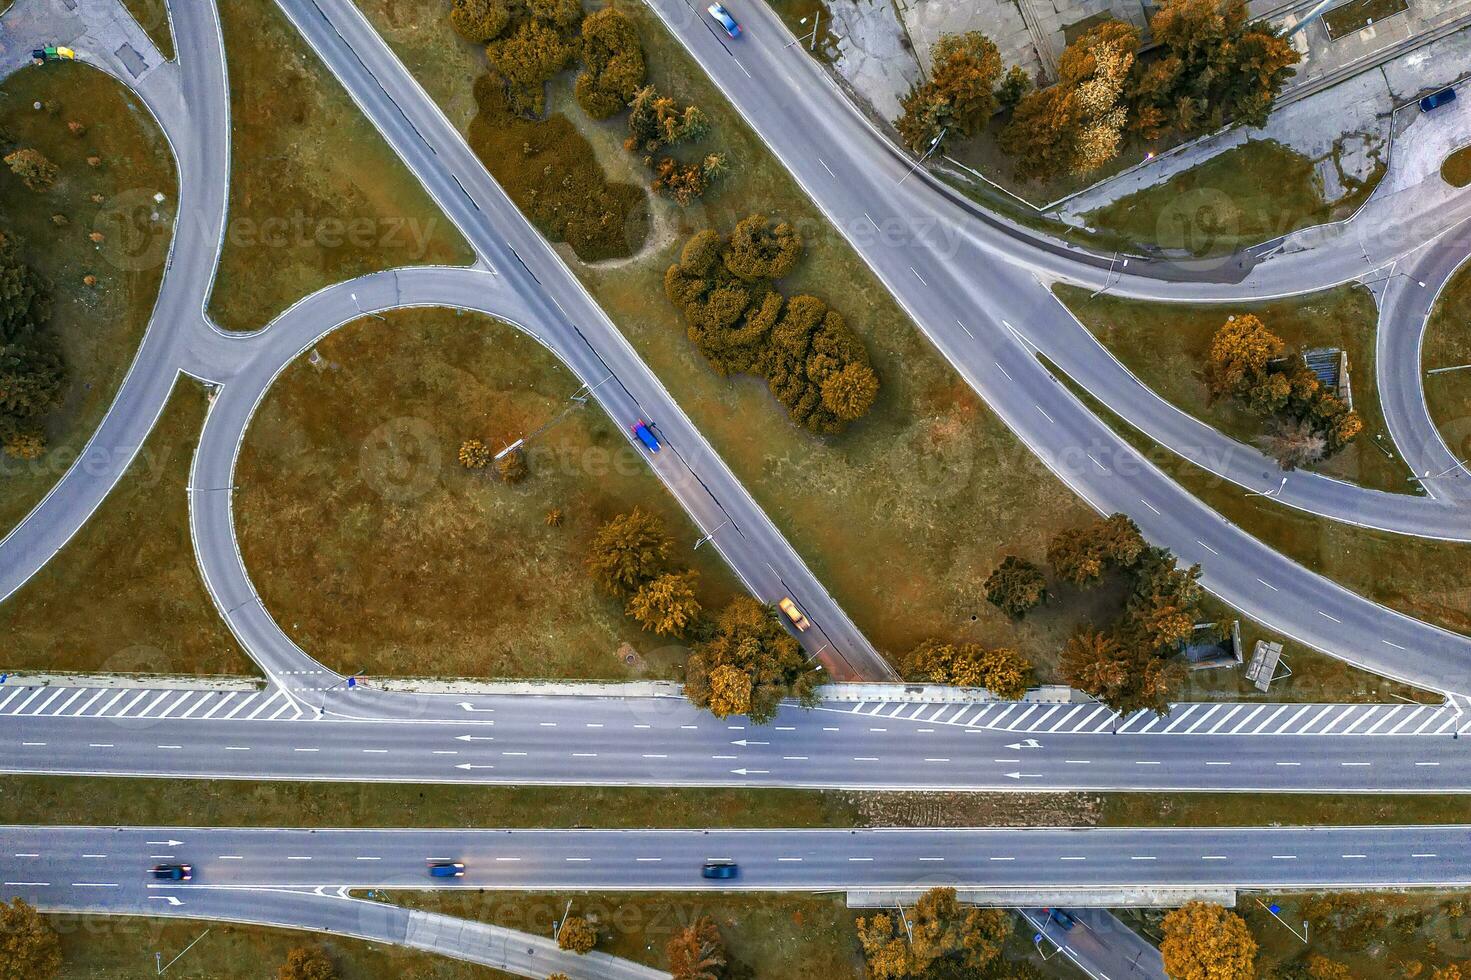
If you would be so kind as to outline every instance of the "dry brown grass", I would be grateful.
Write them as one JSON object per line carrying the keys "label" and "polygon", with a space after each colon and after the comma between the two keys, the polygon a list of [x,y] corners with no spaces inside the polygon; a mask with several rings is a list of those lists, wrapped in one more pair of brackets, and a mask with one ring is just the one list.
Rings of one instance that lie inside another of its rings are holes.
{"label": "dry brown grass", "polygon": [[[1423,339],[1422,368],[1427,371],[1471,363],[1471,268],[1463,268],[1447,283],[1432,314]],[[1424,375],[1424,391],[1431,415],[1448,447],[1460,459],[1471,457],[1471,368]]]}
{"label": "dry brown grass", "polygon": [[1309,296],[1263,304],[1193,306],[1142,302],[1108,296],[1089,297],[1088,291],[1066,286],[1057,288],[1059,297],[1120,361],[1163,399],[1246,444],[1266,429],[1266,421],[1230,399],[1212,399],[1203,376],[1211,339],[1229,315],[1253,314],[1295,350],[1335,346],[1348,351],[1354,408],[1364,421],[1364,431],[1337,455],[1310,468],[1336,478],[1389,492],[1409,493],[1408,468],[1383,450],[1394,451],[1380,407],[1376,381],[1375,344],[1377,309],[1367,289],[1349,285]]}
{"label": "dry brown grass", "polygon": [[368,272],[405,265],[466,264],[473,258],[467,244],[272,2],[219,4],[229,69],[232,119],[232,160],[229,221],[210,310],[224,328],[246,330],[259,328],[297,299],[324,286]]}
{"label": "dry brown grass", "polygon": [[0,645],[5,651],[4,666],[9,669],[147,672],[196,674],[257,673],[216,611],[199,575],[190,536],[186,485],[207,402],[200,386],[181,378],[170,401],[121,482],[66,547],[0,607]]}
{"label": "dry brown grass", "polygon": [[[738,588],[711,548],[691,551],[697,533],[636,452],[595,405],[576,410],[530,444],[530,478],[514,487],[493,480],[491,468],[470,472],[455,462],[461,440],[474,437],[496,450],[558,416],[580,383],[543,348],[506,324],[443,310],[409,310],[343,327],[318,346],[324,367],[300,360],[281,376],[253,421],[240,459],[237,522],[243,553],[267,608],[302,647],[338,669],[382,674],[617,678],[678,675],[685,648],[637,629],[616,601],[596,590],[582,563],[593,532],[602,521],[636,505],[663,515],[678,544],[680,559],[701,570],[701,599],[709,609],[724,603]],[[564,513],[561,527],[547,527],[545,513],[555,507]],[[633,664],[623,662],[624,644],[636,651]]]}
{"label": "dry brown grass", "polygon": [[[7,168],[0,168],[0,227],[22,237],[24,259],[52,283],[52,314],[47,328],[61,343],[69,375],[62,402],[44,423],[49,451],[36,462],[21,462],[0,455],[0,536],[12,529],[61,477],[99,424],[134,356],[156,300],[175,207],[176,179],[167,143],[146,109],[107,75],[81,64],[61,62],[40,69],[26,68],[10,76],[0,88],[0,126],[18,145],[38,148],[60,168],[60,179],[47,192],[29,192]],[[88,128],[80,139],[68,132],[68,121],[79,121]],[[86,167],[84,158],[94,152],[103,157],[101,168]],[[86,238],[93,229],[103,231],[107,241],[96,246]],[[33,110],[36,101],[56,103],[57,112]],[[89,273],[99,277],[96,287],[86,287],[82,280]],[[58,227],[52,221],[53,214],[64,214],[68,224]],[[166,195],[164,203],[153,202],[155,192]],[[93,203],[92,194],[103,194],[103,204]]]}

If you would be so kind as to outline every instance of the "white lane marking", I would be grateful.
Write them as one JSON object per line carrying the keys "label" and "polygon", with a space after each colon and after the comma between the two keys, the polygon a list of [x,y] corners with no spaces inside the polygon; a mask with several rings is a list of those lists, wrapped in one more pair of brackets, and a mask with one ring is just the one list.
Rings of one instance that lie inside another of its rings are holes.
{"label": "white lane marking", "polygon": [[853,757],[852,761],[865,762],[875,762],[879,761],[877,757]]}
{"label": "white lane marking", "polygon": [[817,157],[818,161],[829,174],[831,176],[835,178],[835,174],[833,172],[830,168],[821,157]]}
{"label": "white lane marking", "polygon": [[668,754],[643,754],[642,758],[655,759],[663,759],[668,758]]}
{"label": "white lane marking", "polygon": [[732,60],[738,65],[747,76],[748,78],[752,77],[750,73],[739,60],[733,58]]}
{"label": "white lane marking", "polygon": [[[1014,380],[1009,374],[1004,367],[997,362],[993,362],[998,369],[1003,373],[1009,381]],[[970,332],[967,330],[968,334]]]}
{"label": "white lane marking", "polygon": [[105,858],[108,856],[105,854],[89,853],[85,853],[81,856],[84,858]]}
{"label": "white lane marking", "polygon": [[159,749],[181,749],[183,745],[175,744],[158,744],[156,747]]}
{"label": "white lane marking", "polygon": [[539,722],[539,727],[558,727],[558,722]]}
{"label": "white lane marking", "polygon": [[1362,859],[1366,858],[1366,854],[1342,854],[1340,858],[1347,859]]}
{"label": "white lane marking", "polygon": [[1344,767],[1367,767],[1373,764],[1370,762],[1343,762],[1339,764]]}
{"label": "white lane marking", "polygon": [[1401,650],[1405,650],[1406,648],[1392,641],[1385,639],[1381,639],[1381,642],[1392,647],[1393,648]]}
{"label": "white lane marking", "polygon": [[1229,761],[1208,761],[1204,764],[1207,766],[1229,766],[1233,763]]}
{"label": "white lane marking", "polygon": [[385,749],[364,749],[360,750],[365,754],[387,754],[389,750]]}
{"label": "white lane marking", "polygon": [[1060,861],[1068,861],[1072,862],[1079,861],[1085,861],[1088,859],[1084,856],[1061,856],[1057,859]]}
{"label": "white lane marking", "polygon": [[110,748],[115,747],[113,743],[89,743],[89,748]]}
{"label": "white lane marking", "polygon": [[432,750],[432,754],[443,754],[454,755],[458,754],[458,750]]}
{"label": "white lane marking", "polygon": [[1280,591],[1278,588],[1274,586],[1262,579],[1258,577],[1256,580],[1261,584],[1274,592]]}
{"label": "white lane marking", "polygon": [[[245,699],[236,704],[230,711],[222,716],[223,720],[228,720],[234,717],[237,713],[250,704],[260,696],[259,691],[246,696]],[[208,713],[205,717],[209,717]]]}
{"label": "white lane marking", "polygon": [[206,691],[201,698],[196,701],[180,718],[185,719],[189,718],[201,707],[214,696],[215,692],[211,691]]}
{"label": "white lane marking", "polygon": [[48,886],[52,883],[48,881],[6,881],[2,884],[6,886]]}
{"label": "white lane marking", "polygon": [[[0,701],[0,710],[3,710],[6,705],[19,694],[24,689],[16,687],[18,688],[12,688]],[[99,697],[102,692],[99,691]]]}
{"label": "white lane marking", "polygon": [[823,731],[837,732],[841,729],[837,727],[824,727]]}
{"label": "white lane marking", "polygon": [[1416,858],[1436,858],[1438,854],[1432,853],[1412,853],[1411,857]]}
{"label": "white lane marking", "polygon": [[808,761],[808,756],[782,756],[783,761]]}
{"label": "white lane marking", "polygon": [[1322,616],[1327,619],[1336,623],[1342,623],[1342,621],[1331,615],[1321,610],[1317,610],[1318,614]]}
{"label": "white lane marking", "polygon": [[1091,764],[1091,760],[1076,760],[1068,759],[1070,760],[1065,760],[1065,764],[1076,764],[1080,765]]}
{"label": "white lane marking", "polygon": [[287,856],[287,860],[294,861],[303,861],[312,860],[311,856]]}
{"label": "white lane marking", "polygon": [[114,887],[119,887],[117,883],[87,882],[73,882],[71,887],[97,887],[101,888]]}
{"label": "white lane marking", "polygon": [[1157,515],[1162,514],[1154,505],[1144,498],[1140,498],[1140,502],[1142,503]]}
{"label": "white lane marking", "polygon": [[1108,469],[1094,456],[1090,453],[1086,453],[1087,457],[1097,466],[1103,471],[1108,472]]}
{"label": "white lane marking", "polygon": [[[77,710],[75,716],[78,717],[83,716],[93,703],[100,699],[106,692],[105,690],[99,690],[80,707]],[[4,702],[0,702],[0,707],[3,707]]]}
{"label": "white lane marking", "polygon": [[585,727],[592,728],[601,728],[605,726],[601,723],[586,723]]}
{"label": "white lane marking", "polygon": [[652,726],[648,724],[641,724],[637,723],[633,725],[634,729],[648,729]]}
{"label": "white lane marking", "polygon": [[295,747],[292,751],[299,752],[318,752],[320,748],[310,747],[306,748],[300,747]]}
{"label": "white lane marking", "polygon": [[1036,405],[1039,412],[1051,423],[1055,424],[1055,420],[1043,409],[1042,409],[1040,405]]}
{"label": "white lane marking", "polygon": [[1219,553],[1212,547],[1197,539],[1196,543],[1209,552],[1214,555],[1219,555]]}
{"label": "white lane marking", "polygon": [[34,715],[40,715],[44,710],[48,706],[55,701],[65,693],[65,688],[58,688],[53,690],[51,696],[45,699],[31,714]]}
{"label": "white lane marking", "polygon": [[378,861],[382,859],[376,856],[357,856],[354,860],[365,861]]}
{"label": "white lane marking", "polygon": [[946,859],[943,857],[919,857],[918,860],[922,862],[942,862]]}
{"label": "white lane marking", "polygon": [[523,757],[527,755],[527,753],[522,751],[506,751],[502,752],[503,756],[510,756]]}
{"label": "white lane marking", "polygon": [[872,217],[866,212],[864,212],[864,216],[875,229],[879,231],[879,227]]}
{"label": "white lane marking", "polygon": [[777,862],[800,862],[804,860],[800,857],[778,857]]}
{"label": "white lane marking", "polygon": [[875,859],[871,857],[849,857],[847,860],[850,862],[870,862]]}
{"label": "white lane marking", "polygon": [[564,859],[567,862],[590,862],[592,859],[588,857],[568,857]]}
{"label": "white lane marking", "polygon": [[1302,764],[1298,762],[1287,762],[1279,761],[1274,764],[1280,767],[1296,767]]}
{"label": "white lane marking", "polygon": [[1298,856],[1294,855],[1272,855],[1272,860],[1296,860]]}
{"label": "white lane marking", "polygon": [[243,860],[243,856],[237,855],[221,855],[217,857],[217,860]]}
{"label": "white lane marking", "polygon": [[1156,857],[1152,856],[1131,856],[1130,860],[1137,861],[1153,861],[1157,859]]}
{"label": "white lane marking", "polygon": [[919,273],[911,266],[911,271],[919,280],[922,284],[927,287],[927,283]]}
{"label": "white lane marking", "polygon": [[1228,860],[1228,856],[1205,855],[1200,860],[1207,861],[1215,861]]}
{"label": "white lane marking", "polygon": [[598,753],[572,753],[572,757],[597,757]]}
{"label": "white lane marking", "polygon": [[1441,764],[1438,762],[1417,762],[1413,765],[1423,767],[1435,767]]}
{"label": "white lane marking", "polygon": [[27,852],[23,853],[16,853],[14,856],[18,858],[36,858],[40,856],[39,853],[32,853]]}
{"label": "white lane marking", "polygon": [[518,857],[496,857],[494,861],[509,863],[519,862],[522,858]]}
{"label": "white lane marking", "polygon": [[209,719],[217,712],[237,696],[237,692],[227,692],[224,697],[211,707],[202,717],[204,719]]}
{"label": "white lane marking", "polygon": [[993,856],[988,859],[994,862],[1001,862],[1014,861],[1016,858],[1009,856]]}
{"label": "white lane marking", "polygon": [[248,751],[251,749],[249,747],[237,746],[226,746],[223,748],[227,751]]}
{"label": "white lane marking", "polygon": [[924,761],[928,763],[948,763],[952,760],[948,758],[925,758]]}
{"label": "white lane marking", "polygon": [[43,747],[48,744],[45,742],[29,741],[21,742],[22,746],[31,747]]}
{"label": "white lane marking", "polygon": [[1136,759],[1135,763],[1136,765],[1147,766],[1157,766],[1163,764],[1158,761],[1137,761]]}
{"label": "white lane marking", "polygon": [[86,693],[86,689],[78,689],[75,693],[57,708],[53,715],[61,717],[68,707]]}
{"label": "white lane marking", "polygon": [[23,700],[16,708],[14,714],[21,714],[23,710],[27,705],[45,692],[47,688],[39,688]]}
{"label": "white lane marking", "polygon": [[660,862],[663,858],[655,857],[636,857],[635,862]]}

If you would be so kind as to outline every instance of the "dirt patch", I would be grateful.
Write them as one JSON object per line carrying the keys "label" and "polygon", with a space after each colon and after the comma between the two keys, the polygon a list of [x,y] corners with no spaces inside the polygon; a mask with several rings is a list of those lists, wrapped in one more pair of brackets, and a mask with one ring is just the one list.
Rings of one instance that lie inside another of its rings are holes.
{"label": "dirt patch", "polygon": [[1084,793],[1030,794],[1024,793],[941,793],[856,792],[836,794],[843,804],[855,812],[858,827],[1018,827],[1023,826],[1084,827],[1098,825],[1103,812],[1104,796]]}

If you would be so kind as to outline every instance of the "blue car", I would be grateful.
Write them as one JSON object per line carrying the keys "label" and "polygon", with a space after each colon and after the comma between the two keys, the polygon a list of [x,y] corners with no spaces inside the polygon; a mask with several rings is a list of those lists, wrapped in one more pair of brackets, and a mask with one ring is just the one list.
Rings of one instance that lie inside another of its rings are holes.
{"label": "blue car", "polygon": [[466,871],[464,863],[448,862],[431,862],[429,866],[429,876],[439,878],[447,878],[462,877]]}
{"label": "blue car", "polygon": [[188,881],[192,879],[192,865],[158,865],[151,869],[152,877],[157,880]]}
{"label": "blue car", "polygon": [[640,419],[631,426],[631,430],[643,445],[652,453],[658,453],[662,446],[645,420]]}
{"label": "blue car", "polygon": [[707,13],[716,20],[731,38],[739,37],[741,30],[739,25],[725,8],[719,3],[712,3],[707,9]]}
{"label": "blue car", "polygon": [[706,863],[702,869],[702,877],[709,879],[734,879],[738,873],[738,865],[732,861],[712,861]]}
{"label": "blue car", "polygon": [[1422,112],[1429,112],[1440,106],[1452,102],[1457,98],[1454,89],[1447,88],[1424,98],[1419,101]]}

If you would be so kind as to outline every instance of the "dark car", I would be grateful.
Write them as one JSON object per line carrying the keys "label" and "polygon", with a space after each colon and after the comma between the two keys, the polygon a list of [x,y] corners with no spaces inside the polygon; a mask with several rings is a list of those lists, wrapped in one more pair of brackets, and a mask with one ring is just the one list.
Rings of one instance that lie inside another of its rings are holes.
{"label": "dark car", "polygon": [[1440,106],[1456,100],[1456,92],[1452,89],[1448,88],[1421,99],[1420,106],[1423,112],[1429,112]]}
{"label": "dark car", "polygon": [[171,865],[155,865],[151,870],[152,875],[155,879],[177,881],[188,881],[192,879],[192,865],[173,864]]}
{"label": "dark car", "polygon": [[1064,931],[1068,931],[1072,929],[1076,921],[1070,914],[1060,909],[1051,909],[1048,914],[1051,920],[1061,927]]}
{"label": "dark car", "polygon": [[705,863],[702,869],[702,877],[709,879],[731,879],[736,877],[738,873],[738,865],[733,861],[710,861]]}
{"label": "dark car", "polygon": [[731,38],[740,37],[741,29],[739,25],[722,4],[713,2],[707,9],[707,13],[716,20]]}
{"label": "dark car", "polygon": [[428,867],[429,875],[437,878],[460,877],[465,874],[465,864],[456,862],[431,862]]}

